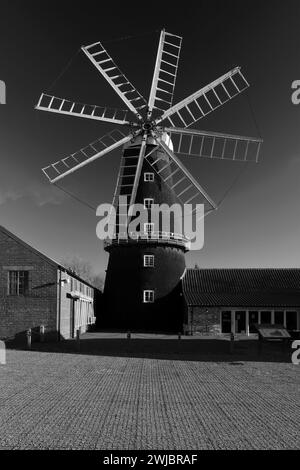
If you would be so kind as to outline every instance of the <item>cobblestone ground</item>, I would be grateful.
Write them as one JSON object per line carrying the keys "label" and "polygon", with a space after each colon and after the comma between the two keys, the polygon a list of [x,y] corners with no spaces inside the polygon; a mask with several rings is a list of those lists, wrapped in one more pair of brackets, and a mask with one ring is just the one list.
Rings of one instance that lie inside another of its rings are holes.
{"label": "cobblestone ground", "polygon": [[300,449],[300,367],[287,362],[245,361],[219,360],[217,356],[212,360],[181,360],[179,356],[166,359],[151,357],[132,357],[123,355],[77,354],[72,352],[21,351],[12,349],[7,351],[7,364],[0,366],[0,449],[100,449],[104,450],[147,449],[179,450],[184,449]]}

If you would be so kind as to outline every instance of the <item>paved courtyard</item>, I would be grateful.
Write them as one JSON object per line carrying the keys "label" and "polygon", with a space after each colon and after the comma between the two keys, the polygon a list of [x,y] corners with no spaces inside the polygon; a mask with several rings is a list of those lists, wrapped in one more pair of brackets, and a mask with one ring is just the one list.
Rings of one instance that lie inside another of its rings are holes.
{"label": "paved courtyard", "polygon": [[250,356],[243,347],[234,354],[229,355],[225,342],[214,343],[214,355],[209,351],[213,344],[208,340],[195,341],[191,339],[157,338],[138,336],[129,341],[117,335],[113,336],[94,334],[87,336],[80,352],[76,352],[75,342],[71,341],[58,346],[38,345],[36,350],[28,351],[13,349],[7,350],[7,364],[0,366],[0,449],[92,449],[111,450],[135,449],[193,450],[210,449],[300,449],[300,367],[290,363],[287,357],[266,351],[255,359],[254,351]]}

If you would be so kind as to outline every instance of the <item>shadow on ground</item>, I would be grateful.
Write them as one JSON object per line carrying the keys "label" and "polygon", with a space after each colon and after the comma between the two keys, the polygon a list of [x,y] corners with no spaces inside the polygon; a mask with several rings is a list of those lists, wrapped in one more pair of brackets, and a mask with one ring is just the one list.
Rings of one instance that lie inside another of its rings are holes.
{"label": "shadow on ground", "polygon": [[[250,361],[261,362],[273,362],[290,363],[292,351],[289,345],[284,346],[277,342],[262,343],[261,349],[257,340],[253,339],[236,340],[232,346],[228,338],[188,337],[179,338],[157,335],[140,335],[127,339],[125,334],[121,335],[97,332],[99,333],[87,333],[82,335],[79,346],[76,340],[62,340],[58,342],[47,342],[43,343],[33,342],[31,350],[42,352],[108,356],[174,360],[233,363],[232,365]],[[7,342],[7,349],[26,350],[26,341],[20,339],[16,341]]]}

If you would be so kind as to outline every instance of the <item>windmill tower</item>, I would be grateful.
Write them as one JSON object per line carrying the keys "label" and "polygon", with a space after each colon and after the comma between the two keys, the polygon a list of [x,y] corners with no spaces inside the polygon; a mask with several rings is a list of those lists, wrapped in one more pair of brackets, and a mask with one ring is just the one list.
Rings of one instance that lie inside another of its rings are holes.
{"label": "windmill tower", "polygon": [[165,329],[179,329],[181,320],[178,305],[178,298],[174,296],[185,268],[185,253],[189,248],[189,240],[185,238],[179,220],[173,218],[169,229],[165,231],[159,220],[156,224],[147,221],[130,234],[122,222],[120,196],[127,197],[128,207],[140,202],[150,213],[152,204],[166,204],[170,206],[178,201],[182,204],[204,204],[204,215],[215,209],[216,205],[204,189],[180,161],[177,155],[247,161],[257,161],[261,143],[261,139],[188,129],[192,125],[244,91],[249,85],[238,66],[177,104],[172,105],[182,40],[182,38],[162,30],[160,37],[152,84],[148,103],[123,74],[100,42],[82,47],[82,50],[127,106],[127,111],[80,103],[42,93],[36,109],[112,123],[127,128],[127,135],[118,128],[76,152],[44,168],[43,171],[50,181],[54,183],[114,150],[124,147],[113,203],[116,213],[113,238],[104,245],[109,257],[104,293],[107,301],[107,315],[115,326],[130,328]]}

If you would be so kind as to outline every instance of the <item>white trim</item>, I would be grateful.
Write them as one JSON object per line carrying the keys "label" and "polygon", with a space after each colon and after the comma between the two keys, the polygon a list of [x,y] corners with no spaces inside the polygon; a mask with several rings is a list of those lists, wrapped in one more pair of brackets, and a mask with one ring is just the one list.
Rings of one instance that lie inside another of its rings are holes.
{"label": "white trim", "polygon": [[245,326],[246,334],[248,337],[250,333],[249,329],[250,331],[249,318],[249,310],[246,310]]}
{"label": "white trim", "polygon": [[271,312],[271,324],[274,325],[275,323],[275,312],[273,309]]}
{"label": "white trim", "polygon": [[235,310],[231,310],[231,332],[235,334],[236,327],[236,323]]}
{"label": "white trim", "polygon": [[147,209],[151,209],[151,208],[154,203],[154,199],[152,198],[144,198],[144,208]]}

